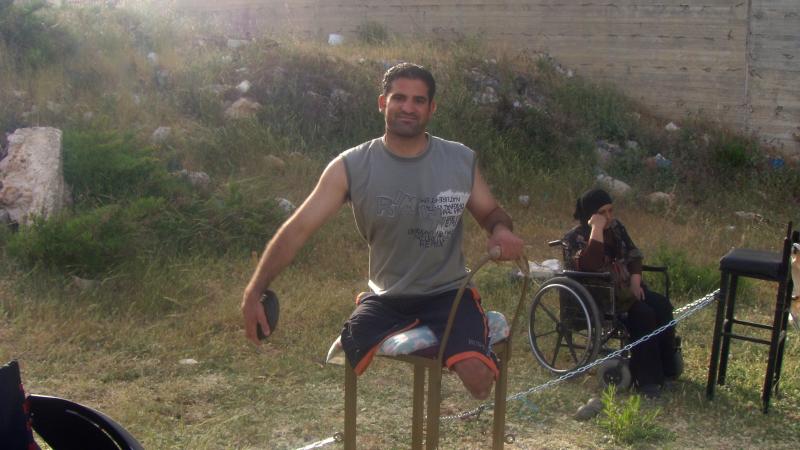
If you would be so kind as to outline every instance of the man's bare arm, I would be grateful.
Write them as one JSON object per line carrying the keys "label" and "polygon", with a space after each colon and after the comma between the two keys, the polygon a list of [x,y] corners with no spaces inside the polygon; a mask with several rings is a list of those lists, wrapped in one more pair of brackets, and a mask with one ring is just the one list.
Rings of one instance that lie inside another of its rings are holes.
{"label": "man's bare arm", "polygon": [[502,208],[493,196],[488,186],[481,175],[479,170],[476,166],[472,191],[467,205],[468,209],[478,222],[490,235],[487,244],[487,251],[499,246],[501,250],[500,259],[507,260],[515,260],[522,256],[524,244],[522,240],[512,232],[513,226],[511,218]]}
{"label": "man's bare arm", "polygon": [[336,213],[346,200],[348,186],[344,163],[341,158],[336,158],[324,170],[315,188],[293,215],[282,225],[268,244],[244,292],[241,308],[244,317],[246,337],[255,343],[259,343],[256,331],[256,324],[260,324],[266,335],[270,333],[266,318],[259,302],[261,295],[280,272],[289,265],[305,242],[328,220]]}

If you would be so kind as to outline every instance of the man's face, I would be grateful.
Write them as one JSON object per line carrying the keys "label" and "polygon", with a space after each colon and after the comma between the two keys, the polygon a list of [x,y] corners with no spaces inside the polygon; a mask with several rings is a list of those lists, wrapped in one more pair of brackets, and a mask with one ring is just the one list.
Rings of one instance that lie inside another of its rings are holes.
{"label": "man's face", "polygon": [[385,115],[386,133],[392,134],[403,137],[415,137],[425,132],[427,124],[436,107],[436,103],[428,98],[428,88],[424,81],[418,79],[398,78],[392,82],[390,92],[379,97],[379,110]]}

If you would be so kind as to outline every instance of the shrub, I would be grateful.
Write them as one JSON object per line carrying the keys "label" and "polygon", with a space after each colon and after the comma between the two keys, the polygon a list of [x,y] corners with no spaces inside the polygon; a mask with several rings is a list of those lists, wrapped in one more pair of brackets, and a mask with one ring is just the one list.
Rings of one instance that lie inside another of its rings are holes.
{"label": "shrub", "polygon": [[[687,298],[693,300],[714,291],[719,286],[719,273],[716,266],[710,265],[699,265],[692,263],[684,250],[677,250],[662,243],[656,250],[652,256],[653,265],[667,266],[670,279],[671,297]],[[660,291],[663,287],[661,277],[653,276],[649,281]]]}
{"label": "shrub", "polygon": [[107,205],[87,212],[73,216],[65,214],[46,221],[40,218],[34,220],[32,226],[23,228],[9,240],[7,247],[8,254],[29,266],[41,265],[49,269],[59,269],[65,272],[85,276],[94,276],[104,272],[132,254],[133,250],[129,238],[133,225],[124,218],[123,209],[118,205]]}
{"label": "shrub", "polygon": [[65,181],[71,186],[76,203],[94,206],[115,203],[144,196],[169,197],[178,190],[178,182],[167,174],[165,169],[151,149],[139,145],[130,133],[121,133],[113,131],[91,130],[87,131],[67,131],[64,135],[64,171]]}
{"label": "shrub", "polygon": [[383,44],[389,41],[389,33],[385,26],[378,22],[369,20],[362,23],[357,27],[356,32],[359,41],[369,45],[378,45]]}
{"label": "shrub", "polygon": [[48,18],[42,17],[41,12],[48,8],[47,3],[43,0],[27,2],[20,6],[15,5],[13,0],[0,0],[0,38],[8,49],[12,51],[14,62],[22,68],[28,67],[39,68],[63,60],[74,52],[76,46],[74,41],[68,34],[52,24]]}

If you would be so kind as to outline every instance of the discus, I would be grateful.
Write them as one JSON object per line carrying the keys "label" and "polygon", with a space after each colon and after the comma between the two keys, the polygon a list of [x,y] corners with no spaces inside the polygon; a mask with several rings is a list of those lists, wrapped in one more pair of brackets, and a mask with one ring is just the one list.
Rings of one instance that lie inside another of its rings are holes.
{"label": "discus", "polygon": [[[265,315],[266,315],[270,330],[270,336],[275,330],[278,322],[279,314],[279,302],[275,293],[271,290],[267,290],[262,294],[260,302],[264,310]],[[264,333],[260,324],[257,324],[257,335],[260,340],[265,340],[269,337]]]}

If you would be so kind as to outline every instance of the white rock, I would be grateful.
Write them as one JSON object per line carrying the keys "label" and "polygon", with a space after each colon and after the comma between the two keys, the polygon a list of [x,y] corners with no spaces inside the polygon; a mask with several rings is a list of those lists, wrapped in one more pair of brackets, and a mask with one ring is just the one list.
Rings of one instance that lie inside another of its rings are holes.
{"label": "white rock", "polygon": [[179,364],[184,365],[195,365],[200,363],[196,360],[192,358],[187,358],[179,360]]}
{"label": "white rock", "polygon": [[278,206],[282,209],[287,213],[289,213],[293,212],[296,208],[296,207],[292,202],[287,199],[281,197],[277,197],[276,200],[278,204]]}
{"label": "white rock", "polygon": [[63,177],[62,140],[62,132],[56,128],[46,127],[20,128],[8,137],[8,156],[0,161],[0,179],[2,183],[0,190],[0,206],[5,208],[13,221],[23,225],[29,224],[35,216],[42,216],[46,218],[61,211],[67,203],[68,195]]}
{"label": "white rock", "polygon": [[160,126],[153,132],[150,139],[151,143],[156,144],[161,144],[165,142],[170,138],[171,134],[171,127],[164,126]]}
{"label": "white rock", "polygon": [[733,214],[739,218],[741,219],[748,220],[759,221],[759,222],[764,220],[762,215],[752,212],[741,211],[737,211]]}
{"label": "white rock", "polygon": [[648,201],[652,204],[657,205],[671,205],[674,201],[674,195],[669,193],[661,192],[654,192],[646,196]]}
{"label": "white rock", "polygon": [[623,197],[627,195],[632,188],[626,183],[620,180],[618,180],[610,176],[602,174],[599,174],[596,178],[597,183],[604,188],[610,192],[613,196]]}
{"label": "white rock", "polygon": [[242,97],[235,102],[225,110],[224,115],[226,118],[233,119],[240,119],[253,118],[262,107],[259,103],[244,97]]}
{"label": "white rock", "polygon": [[330,33],[328,39],[328,44],[331,45],[340,45],[344,43],[344,38],[345,37],[340,34],[334,33]]}
{"label": "white rock", "polygon": [[665,130],[670,131],[676,131],[680,129],[675,123],[671,122],[670,122],[665,126]]}
{"label": "white rock", "polygon": [[237,85],[236,89],[243,94],[248,92],[251,87],[251,83],[247,80],[243,81]]}
{"label": "white rock", "polygon": [[99,285],[99,283],[97,280],[85,279],[72,275],[73,285],[81,291],[85,291],[93,289]]}
{"label": "white rock", "polygon": [[264,162],[268,168],[273,169],[281,170],[285,168],[286,164],[283,159],[276,156],[270,154],[264,157]]}
{"label": "white rock", "polygon": [[529,206],[530,202],[530,196],[526,195],[520,195],[518,198],[518,200],[521,205],[526,207]]}
{"label": "white rock", "polygon": [[191,185],[199,189],[207,189],[210,187],[211,181],[210,177],[207,173],[200,171],[193,171],[187,173],[187,177]]}

